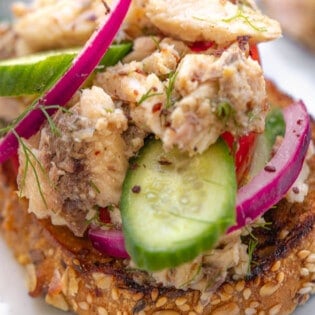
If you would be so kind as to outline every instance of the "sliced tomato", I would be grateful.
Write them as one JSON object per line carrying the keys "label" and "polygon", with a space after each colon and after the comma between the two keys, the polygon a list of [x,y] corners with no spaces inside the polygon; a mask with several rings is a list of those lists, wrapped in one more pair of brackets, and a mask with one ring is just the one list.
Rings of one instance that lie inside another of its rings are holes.
{"label": "sliced tomato", "polygon": [[16,176],[17,178],[19,167],[19,161],[18,154],[14,154],[10,159],[9,161],[10,165],[11,168],[15,178]]}
{"label": "sliced tomato", "polygon": [[99,218],[102,223],[107,224],[111,223],[111,220],[109,207],[101,207],[103,208],[99,208]]}
{"label": "sliced tomato", "polygon": [[257,45],[253,44],[249,46],[251,47],[250,48],[249,53],[252,59],[253,59],[259,62],[260,65],[261,63],[259,52]]}
{"label": "sliced tomato", "polygon": [[194,52],[201,52],[206,50],[212,47],[215,43],[216,42],[210,41],[198,41],[193,43],[188,47]]}
{"label": "sliced tomato", "polygon": [[[189,47],[192,51],[197,53],[200,52],[204,51],[210,48],[215,45],[215,42],[211,41],[198,41],[189,45]],[[249,50],[249,54],[251,57],[253,59],[261,63],[259,52],[258,48],[256,44],[251,44]]]}
{"label": "sliced tomato", "polygon": [[252,159],[253,154],[255,149],[255,145],[257,137],[256,133],[252,132],[246,135],[240,137],[236,140],[232,134],[226,131],[222,136],[230,148],[233,153],[235,161],[235,166],[238,183],[241,183],[244,177],[249,169]]}

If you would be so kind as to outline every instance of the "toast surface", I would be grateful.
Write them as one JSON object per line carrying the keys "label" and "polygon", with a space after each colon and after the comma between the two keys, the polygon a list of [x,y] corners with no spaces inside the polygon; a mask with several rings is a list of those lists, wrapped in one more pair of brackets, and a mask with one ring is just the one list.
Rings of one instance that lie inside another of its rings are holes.
{"label": "toast surface", "polygon": [[[125,314],[210,314],[218,315],[257,314],[291,314],[296,306],[304,303],[315,290],[315,206],[315,156],[310,160],[311,174],[309,181],[309,193],[303,204],[290,204],[284,200],[265,214],[265,222],[274,222],[270,229],[258,228],[253,231],[259,242],[253,254],[251,273],[246,279],[235,281],[229,278],[215,292],[206,306],[200,302],[200,292],[195,290],[179,290],[171,287],[167,288],[152,282],[145,273],[127,268],[125,261],[104,256],[95,250],[87,239],[75,237],[66,227],[52,226],[49,220],[39,220],[33,215],[27,213],[27,202],[18,198],[11,164],[7,163],[0,168],[0,230],[8,245],[12,250],[19,263],[26,266],[28,273],[28,289],[31,297],[44,296],[47,303],[61,309],[82,315]],[[292,102],[291,98],[280,93],[271,82],[267,84],[270,102],[284,106]],[[312,138],[315,139],[315,124],[312,123]]]}

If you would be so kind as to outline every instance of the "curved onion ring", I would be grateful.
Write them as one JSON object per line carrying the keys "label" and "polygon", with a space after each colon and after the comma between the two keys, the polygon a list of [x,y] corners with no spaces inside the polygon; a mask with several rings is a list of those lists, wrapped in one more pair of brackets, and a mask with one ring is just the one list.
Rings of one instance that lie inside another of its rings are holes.
{"label": "curved onion ring", "polygon": [[94,247],[102,253],[109,256],[119,258],[129,258],[129,255],[125,249],[124,236],[121,230],[104,230],[100,228],[91,228],[88,233],[88,235]]}
{"label": "curved onion ring", "polygon": [[236,225],[231,227],[228,231],[229,232],[242,227],[262,215],[275,204],[280,201],[292,185],[298,176],[301,170],[311,138],[310,118],[303,102],[299,101],[294,103],[283,110],[284,117],[286,124],[286,131],[282,142],[279,148],[273,157],[267,164],[263,170],[259,173],[246,185],[240,188],[237,194],[236,211],[237,221]]}
{"label": "curved onion ring", "polygon": [[[43,123],[46,119],[45,113],[38,107],[50,105],[56,105],[64,106],[84,82],[89,75],[94,70],[112,42],[120,27],[128,11],[131,0],[120,0],[114,9],[110,13],[108,17],[102,24],[97,31],[95,31],[75,60],[72,65],[53,87],[38,101],[34,109],[32,110],[19,122],[14,131],[7,133],[0,143],[0,163],[4,162],[17,151],[18,143],[17,134],[21,137],[28,138],[35,134],[40,128]],[[51,115],[55,114],[56,109],[50,109],[46,111]]]}

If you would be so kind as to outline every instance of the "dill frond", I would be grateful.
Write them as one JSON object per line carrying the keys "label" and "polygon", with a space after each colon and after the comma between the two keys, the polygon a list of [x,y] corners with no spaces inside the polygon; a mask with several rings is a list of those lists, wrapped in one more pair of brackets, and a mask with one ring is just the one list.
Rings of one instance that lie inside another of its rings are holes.
{"label": "dill frond", "polygon": [[224,22],[229,23],[238,19],[240,19],[244,21],[246,23],[253,29],[256,31],[260,32],[264,32],[267,31],[266,27],[260,27],[254,24],[251,20],[249,16],[245,14],[244,13],[240,5],[235,15],[229,18],[223,19],[221,20]]}
{"label": "dill frond", "polygon": [[159,93],[154,91],[154,88],[151,87],[146,93],[142,95],[140,99],[137,103],[137,105],[141,105],[143,102],[152,97],[157,96],[163,95],[163,93]]}
{"label": "dill frond", "polygon": [[170,72],[170,73],[168,77],[168,84],[166,87],[166,106],[165,104],[166,109],[170,108],[171,107],[173,102],[172,98],[172,94],[174,90],[175,83],[178,73],[179,72],[174,71]]}
{"label": "dill frond", "polygon": [[95,183],[91,180],[89,182],[89,186],[98,194],[102,193],[101,192],[100,190]]}
{"label": "dill frond", "polygon": [[29,171],[32,171],[34,175],[37,187],[38,187],[39,193],[46,208],[48,208],[48,206],[42,187],[40,180],[40,174],[38,173],[38,169],[47,179],[49,183],[50,181],[47,171],[32,150],[22,138],[18,134],[15,129],[19,122],[32,110],[37,109],[41,111],[45,116],[49,125],[51,132],[56,136],[60,136],[61,132],[58,128],[48,112],[50,110],[54,110],[56,109],[66,113],[72,113],[69,110],[57,105],[45,106],[36,106],[36,104],[33,104],[28,107],[7,126],[0,129],[0,135],[4,135],[8,132],[12,132],[18,141],[18,143],[25,157],[25,161],[24,170],[21,179],[19,187],[19,191],[20,198],[22,197],[24,188],[25,188],[27,175]]}
{"label": "dill frond", "polygon": [[254,238],[251,237],[249,241],[248,248],[248,252],[249,260],[247,270],[247,275],[248,277],[251,273],[251,266],[254,262],[253,259],[253,255],[256,248],[258,244],[258,241],[256,237]]}
{"label": "dill frond", "polygon": [[160,42],[156,37],[152,35],[151,38],[154,43],[156,46],[158,51],[161,51]]}
{"label": "dill frond", "polygon": [[41,186],[39,175],[36,168],[37,164],[42,173],[46,175],[46,172],[44,168],[41,163],[36,156],[32,151],[26,144],[21,137],[17,134],[15,130],[13,129],[12,131],[16,137],[23,152],[25,157],[25,161],[24,172],[22,178],[22,180],[20,186],[20,199],[22,196],[26,181],[27,173],[29,169],[30,166],[32,169],[39,192],[43,202],[46,208],[48,208],[47,202]]}

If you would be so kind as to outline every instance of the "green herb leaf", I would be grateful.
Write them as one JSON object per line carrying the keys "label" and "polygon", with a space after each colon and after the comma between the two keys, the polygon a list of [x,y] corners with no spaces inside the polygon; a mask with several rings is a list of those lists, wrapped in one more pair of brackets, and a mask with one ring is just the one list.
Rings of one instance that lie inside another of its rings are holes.
{"label": "green herb leaf", "polygon": [[240,19],[244,21],[246,23],[252,28],[256,31],[260,32],[264,32],[267,31],[266,27],[260,27],[254,24],[252,20],[250,19],[249,15],[246,15],[243,11],[241,7],[239,7],[235,15],[229,18],[228,18],[221,20],[224,22],[229,23],[238,19]]}
{"label": "green herb leaf", "polygon": [[175,82],[178,74],[178,72],[173,71],[169,74],[168,79],[168,84],[166,87],[166,102],[165,107],[166,109],[170,108],[173,104],[172,94],[174,89]]}
{"label": "green herb leaf", "polygon": [[223,101],[219,103],[216,110],[216,113],[219,118],[224,119],[229,118],[232,113],[233,110],[230,103],[227,101]]}
{"label": "green herb leaf", "polygon": [[153,88],[152,87],[144,94],[143,94],[137,104],[137,105],[141,105],[143,102],[152,97],[157,96],[163,95],[163,93],[159,93],[155,92]]}

